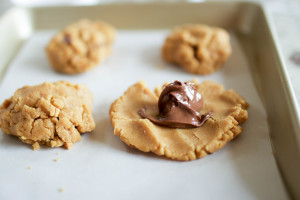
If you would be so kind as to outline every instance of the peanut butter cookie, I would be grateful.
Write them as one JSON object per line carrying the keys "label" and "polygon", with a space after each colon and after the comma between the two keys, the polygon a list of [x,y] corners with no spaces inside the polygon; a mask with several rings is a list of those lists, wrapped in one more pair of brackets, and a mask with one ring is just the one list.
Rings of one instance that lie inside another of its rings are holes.
{"label": "peanut butter cookie", "polygon": [[210,74],[219,69],[225,62],[231,54],[231,50],[230,39],[229,34],[223,29],[215,27],[211,27],[204,25],[193,24],[195,25],[184,25],[180,27],[175,28],[171,34],[171,35],[167,37],[162,49],[162,56],[165,61],[172,63],[177,64],[184,68],[187,72],[194,74],[201,74],[203,75]]}
{"label": "peanut butter cookie", "polygon": [[92,114],[92,105],[93,97],[91,91],[84,85],[71,84],[71,83],[65,81],[53,82],[55,83],[46,82],[40,85],[34,86],[25,86],[17,90],[11,98],[4,101],[0,108],[0,126],[3,132],[3,133],[16,136],[25,143],[32,144],[35,150],[39,148],[41,143],[53,147],[58,147],[63,146],[68,149],[71,148],[74,143],[80,141],[81,139],[80,133],[89,132],[95,129],[95,123]]}
{"label": "peanut butter cookie", "polygon": [[242,127],[239,125],[248,119],[248,111],[247,113],[248,103],[242,97],[232,90],[225,90],[222,85],[210,81],[206,81],[200,84],[196,81],[193,81],[195,89],[199,92],[204,100],[202,109],[200,112],[201,115],[205,115],[205,113],[213,112],[213,115],[208,118],[202,126],[194,128],[172,128],[156,124],[146,118],[140,116],[139,109],[146,107],[147,117],[156,118],[159,114],[159,109],[157,105],[162,88],[157,88],[155,93],[146,87],[144,82],[142,81],[132,86],[118,99],[111,105],[110,112],[111,121],[114,128],[114,134],[118,135],[122,141],[131,147],[136,148],[144,152],[150,152],[176,160],[192,160],[203,157],[220,149],[228,142],[234,138],[242,132]]}
{"label": "peanut butter cookie", "polygon": [[77,22],[68,26],[63,30],[55,35],[49,43],[46,48],[47,55],[50,62],[53,68],[58,71],[63,73],[70,74],[76,74],[84,72],[94,67],[101,62],[110,54],[111,50],[111,46],[114,40],[115,36],[115,29],[110,25],[100,21],[81,20]]}

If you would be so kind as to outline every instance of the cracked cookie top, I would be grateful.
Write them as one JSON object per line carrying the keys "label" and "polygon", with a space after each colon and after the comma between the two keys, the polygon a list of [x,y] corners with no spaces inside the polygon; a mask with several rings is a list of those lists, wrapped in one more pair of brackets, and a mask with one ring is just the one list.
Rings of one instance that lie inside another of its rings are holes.
{"label": "cracked cookie top", "polygon": [[138,114],[138,110],[142,108],[146,105],[148,115],[153,117],[158,115],[159,111],[157,105],[158,99],[162,90],[162,87],[157,88],[154,94],[142,81],[132,86],[119,98],[111,105],[110,111],[110,115],[114,130],[114,134],[118,135],[122,141],[129,146],[145,152],[152,152],[158,155],[162,155],[169,158],[179,160],[192,160],[203,157],[208,154],[216,151],[224,146],[227,142],[231,140],[242,132],[242,127],[239,125],[248,119],[248,114],[247,110],[248,104],[242,97],[232,90],[226,90],[220,85],[211,81],[207,81],[200,83],[193,81],[197,90],[199,91],[205,100],[200,115],[211,111],[215,114],[207,120],[203,126],[195,128],[184,129],[176,128],[170,128],[154,124],[149,119],[144,119]]}
{"label": "cracked cookie top", "polygon": [[47,55],[50,62],[53,68],[58,71],[63,73],[70,74],[76,74],[84,72],[94,67],[105,59],[109,55],[111,50],[111,46],[115,38],[116,33],[114,28],[110,25],[106,23],[99,21],[91,21],[84,19],[86,20],[81,20],[68,26],[54,36],[49,43],[46,48]]}
{"label": "cracked cookie top", "polygon": [[182,67],[190,73],[195,74],[201,74],[203,75],[210,74],[217,70],[221,68],[231,54],[232,48],[231,50],[230,39],[229,34],[224,29],[216,27],[210,27],[205,25],[195,24],[185,25],[175,28],[171,34],[166,39],[162,49],[162,57],[165,61],[176,64]]}
{"label": "cracked cookie top", "polygon": [[5,134],[15,135],[24,142],[31,144],[33,144],[34,149],[38,149],[40,144],[44,144],[53,147],[65,146],[68,150],[75,142],[81,141],[80,133],[89,132],[95,128],[95,123],[92,114],[92,107],[93,97],[91,92],[85,85],[73,84],[65,81],[53,82],[55,83],[46,82],[40,85],[32,86],[25,86],[17,90],[11,98],[4,101],[0,108],[0,127]]}

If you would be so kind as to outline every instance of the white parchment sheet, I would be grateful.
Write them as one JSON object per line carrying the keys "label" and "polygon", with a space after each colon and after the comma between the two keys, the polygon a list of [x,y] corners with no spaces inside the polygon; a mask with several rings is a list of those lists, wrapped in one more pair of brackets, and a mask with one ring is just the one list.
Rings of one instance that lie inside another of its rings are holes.
{"label": "white parchment sheet", "polygon": [[[160,56],[160,50],[168,31],[163,30],[151,31],[119,31],[111,56],[104,62],[94,69],[84,74],[72,76],[58,74],[51,69],[45,54],[45,47],[54,33],[53,31],[36,32],[31,38],[21,49],[10,66],[0,86],[0,101],[10,97],[16,89],[26,85],[40,84],[45,81],[67,80],[76,83],[86,83],[94,94],[93,114],[96,122],[96,129],[91,133],[84,134],[81,142],[75,144],[71,150],[60,148],[53,149],[44,147],[37,151],[33,151],[30,145],[24,144],[15,137],[0,133],[0,199],[28,199],[32,200],[75,199],[150,199],[239,199],[288,199],[272,153],[265,111],[254,86],[245,56],[236,39],[232,33],[233,54],[223,69],[209,76],[191,75],[179,68],[163,62]],[[125,92],[127,88],[139,80],[144,79],[150,88],[154,89],[156,85],[160,85],[167,81],[181,80],[187,81],[197,77],[200,81],[213,80],[224,85],[227,89],[232,88],[246,99],[250,103],[249,114],[249,119],[243,126],[244,132],[222,149],[199,160],[184,162],[168,160],[150,153],[143,153],[125,146],[118,137],[113,135],[113,129],[109,119],[108,111],[111,103]]]}

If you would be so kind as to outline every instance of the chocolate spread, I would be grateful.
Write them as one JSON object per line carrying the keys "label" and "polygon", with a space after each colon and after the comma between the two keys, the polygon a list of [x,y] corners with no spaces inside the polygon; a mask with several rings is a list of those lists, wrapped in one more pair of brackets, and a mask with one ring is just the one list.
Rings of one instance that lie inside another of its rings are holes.
{"label": "chocolate spread", "polygon": [[176,81],[170,84],[165,87],[160,96],[158,101],[159,113],[158,118],[153,117],[146,115],[146,108],[139,110],[138,113],[141,117],[146,118],[153,122],[153,123],[174,128],[181,128],[198,127],[203,125],[204,123],[214,113],[210,112],[203,115],[199,113],[203,106],[204,101],[200,93],[196,89],[192,82],[184,82]]}

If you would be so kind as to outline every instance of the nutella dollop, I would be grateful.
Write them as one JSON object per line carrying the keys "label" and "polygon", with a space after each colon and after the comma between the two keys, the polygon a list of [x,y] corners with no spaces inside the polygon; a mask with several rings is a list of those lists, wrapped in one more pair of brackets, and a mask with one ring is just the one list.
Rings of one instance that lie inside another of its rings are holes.
{"label": "nutella dollop", "polygon": [[198,127],[203,125],[204,123],[214,113],[210,112],[203,115],[199,113],[203,106],[204,101],[200,93],[196,89],[192,82],[184,82],[176,81],[170,84],[165,87],[161,94],[159,98],[158,104],[159,110],[159,114],[158,118],[153,117],[146,115],[146,108],[139,110],[138,113],[141,117],[146,118],[156,124],[176,128],[181,128]]}

